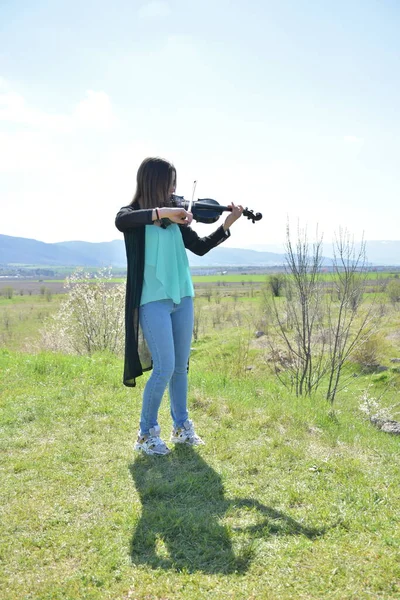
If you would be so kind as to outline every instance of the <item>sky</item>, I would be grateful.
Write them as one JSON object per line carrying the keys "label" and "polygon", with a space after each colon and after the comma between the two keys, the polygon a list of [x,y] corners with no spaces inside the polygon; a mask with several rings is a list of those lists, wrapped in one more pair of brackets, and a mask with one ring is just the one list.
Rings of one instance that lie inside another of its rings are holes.
{"label": "sky", "polygon": [[[177,193],[191,199],[193,180],[197,180],[196,198],[211,197],[226,207],[231,201],[263,214],[263,219],[255,224],[243,218],[233,225],[226,246],[265,249],[285,242],[287,222],[293,235],[299,227],[330,242],[340,229],[345,229],[357,240],[400,240],[400,35],[400,3],[396,0],[122,0],[0,0],[0,234],[31,238],[46,242],[78,240],[97,242],[123,238],[114,225],[115,213],[130,202],[135,190],[137,168],[146,156],[161,156],[174,163],[178,178]],[[192,225],[202,235],[209,235],[222,221],[215,225]]]}

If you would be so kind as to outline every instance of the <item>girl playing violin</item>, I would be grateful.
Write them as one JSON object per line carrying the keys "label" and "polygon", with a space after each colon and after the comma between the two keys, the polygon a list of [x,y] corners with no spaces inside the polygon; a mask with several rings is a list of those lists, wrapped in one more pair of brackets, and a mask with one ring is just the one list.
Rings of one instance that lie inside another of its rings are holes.
{"label": "girl playing violin", "polygon": [[151,158],[144,159],[138,170],[136,191],[131,203],[120,210],[116,217],[115,225],[124,235],[127,259],[127,279],[125,313],[125,356],[123,382],[126,386],[134,387],[136,378],[145,371],[153,369],[144,390],[138,436],[135,449],[151,455],[164,455],[170,452],[165,442],[161,439],[158,412],[164,392],[169,387],[170,409],[173,425],[170,442],[197,445],[205,443],[195,432],[193,423],[189,418],[187,406],[188,366],[193,326],[193,302],[194,290],[185,248],[201,256],[227,239],[230,235],[229,227],[242,215],[243,207],[231,204],[231,211],[221,226],[209,236],[201,237],[189,226],[194,215],[183,208],[171,207],[171,197],[176,188],[176,170],[172,164],[160,158]]}

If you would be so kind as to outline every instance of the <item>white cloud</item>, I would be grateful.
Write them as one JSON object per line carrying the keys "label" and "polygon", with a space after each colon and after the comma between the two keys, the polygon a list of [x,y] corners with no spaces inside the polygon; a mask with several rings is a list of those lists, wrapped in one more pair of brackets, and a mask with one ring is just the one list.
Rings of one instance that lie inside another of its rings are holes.
{"label": "white cloud", "polygon": [[52,170],[63,162],[62,155],[62,147],[58,145],[47,136],[35,131],[20,131],[18,132],[0,132],[0,172],[11,172],[19,174],[22,178],[27,172],[33,172],[43,170],[47,171]]}
{"label": "white cloud", "polygon": [[106,93],[88,90],[84,99],[77,103],[69,114],[51,114],[27,103],[24,97],[13,91],[0,92],[0,172],[13,172],[21,175],[38,171],[63,170],[68,162],[75,161],[75,157],[81,153],[86,154],[89,163],[97,139],[91,135],[99,131],[103,133],[112,131],[118,122],[109,97]]}
{"label": "white cloud", "polygon": [[72,116],[72,118],[75,124],[85,127],[92,127],[96,129],[109,129],[116,125],[118,121],[116,116],[113,111],[112,105],[109,96],[104,92],[96,92],[88,89],[85,99],[78,103]]}
{"label": "white cloud", "polygon": [[[63,239],[90,239],[94,242],[119,237],[114,225],[115,212],[124,204],[128,204],[134,191],[137,167],[145,155],[153,152],[154,144],[137,138],[127,144],[124,128],[114,127],[117,122],[109,97],[103,92],[91,91],[66,114],[59,114],[56,119],[41,108],[33,107],[20,95],[10,91],[5,94],[0,93],[0,166],[1,232],[11,235],[18,235],[49,241],[59,241]],[[94,205],[98,213],[95,227],[87,227],[93,218]],[[15,219],[16,207],[20,213],[20,218]]]}
{"label": "white cloud", "polygon": [[70,133],[82,129],[110,129],[116,125],[118,121],[114,113],[109,96],[105,92],[88,90],[84,99],[79,102],[70,114],[51,114],[29,105],[21,95],[11,91],[0,93],[0,120],[9,124],[22,125],[42,131],[50,131],[54,133]]}
{"label": "white cloud", "polygon": [[65,132],[70,130],[72,125],[71,117],[66,115],[53,115],[46,113],[28,105],[22,96],[14,92],[10,91],[0,95],[0,121],[6,122],[10,124],[23,125],[40,129],[48,129]]}
{"label": "white cloud", "polygon": [[160,0],[155,0],[143,5],[139,10],[138,13],[140,17],[147,18],[159,18],[168,16],[171,12],[170,6],[167,2]]}

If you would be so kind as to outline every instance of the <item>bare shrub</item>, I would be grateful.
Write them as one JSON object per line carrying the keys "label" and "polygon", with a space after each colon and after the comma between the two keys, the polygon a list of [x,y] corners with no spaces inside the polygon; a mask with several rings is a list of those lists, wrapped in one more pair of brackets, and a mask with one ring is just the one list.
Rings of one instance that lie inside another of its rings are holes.
{"label": "bare shrub", "polygon": [[5,331],[9,332],[11,330],[12,320],[10,316],[7,311],[3,314],[3,326],[5,330]]}
{"label": "bare shrub", "polygon": [[271,350],[270,357],[275,360],[276,367],[275,372],[282,383],[295,391],[296,395],[312,395],[323,383],[327,400],[333,403],[337,393],[344,385],[339,386],[344,366],[356,349],[364,344],[376,330],[379,319],[379,311],[371,301],[364,310],[360,309],[367,284],[367,267],[364,241],[357,252],[347,232],[340,231],[334,245],[333,282],[325,292],[321,276],[322,256],[322,237],[310,247],[306,231],[298,230],[296,245],[292,244],[289,228],[287,225],[286,257],[287,265],[283,299],[270,295],[268,311],[273,317],[274,336],[269,336]]}
{"label": "bare shrub", "polygon": [[[322,261],[322,238],[313,245],[311,254],[306,232],[298,230],[297,243],[293,247],[288,224],[286,235],[286,276],[284,280],[284,293],[285,297],[282,302],[279,297],[273,295],[269,302],[269,313],[273,315],[273,323],[278,339],[271,338],[271,357],[278,358],[275,371],[282,383],[295,391],[296,395],[311,395],[318,387],[322,378],[326,372],[326,363],[323,359],[325,350],[323,345],[316,343],[316,337],[323,339],[319,334],[323,326],[323,319],[321,299],[322,291],[320,272]],[[285,370],[282,371],[282,363],[280,358],[282,354],[281,346],[282,342],[286,349],[285,356]]]}
{"label": "bare shrub", "polygon": [[95,282],[90,281],[91,276],[79,268],[71,276],[66,279],[65,287],[68,291],[67,298],[63,301],[57,314],[50,318],[41,332],[42,338],[42,344],[45,348],[66,353],[89,354],[98,351],[107,350],[114,353],[121,353],[124,345],[124,310],[125,288],[124,284],[110,285],[111,269],[102,270],[94,276]]}
{"label": "bare shrub", "polygon": [[356,251],[354,244],[347,231],[340,230],[334,245],[334,279],[339,299],[338,306],[335,311],[332,303],[328,304],[327,313],[329,338],[329,379],[326,397],[332,404],[339,389],[339,384],[344,364],[358,348],[364,344],[377,329],[379,322],[380,314],[374,301],[370,302],[366,308],[361,310],[363,295],[368,285],[368,274],[365,241],[361,243],[360,249]]}
{"label": "bare shrub", "polygon": [[10,299],[12,299],[13,298],[14,290],[11,286],[6,286],[3,290],[3,295],[4,293],[5,298]]}
{"label": "bare shrub", "polygon": [[221,375],[223,384],[225,386],[232,376],[239,377],[246,377],[249,373],[247,366],[252,335],[250,326],[246,330],[236,321],[232,323],[234,330],[232,337],[227,340],[222,340],[217,353],[213,358],[213,369]]}
{"label": "bare shrub", "polygon": [[392,279],[388,284],[386,288],[386,292],[390,301],[394,304],[400,303],[400,280],[396,279]]}
{"label": "bare shrub", "polygon": [[213,327],[215,327],[223,322],[223,319],[225,311],[224,310],[221,306],[218,306],[213,310],[212,315],[212,323]]}
{"label": "bare shrub", "polygon": [[200,306],[195,303],[194,317],[193,332],[193,337],[194,341],[197,341],[199,337],[200,331],[200,329],[204,327],[203,326],[204,316],[202,307]]}
{"label": "bare shrub", "polygon": [[268,280],[268,285],[274,297],[278,297],[282,296],[285,282],[285,278],[283,274],[278,274],[274,275],[271,275]]}
{"label": "bare shrub", "polygon": [[239,323],[236,324],[237,330],[234,340],[234,344],[233,357],[232,367],[234,375],[238,377],[248,375],[246,368],[249,356],[250,343],[251,337],[251,332],[249,327],[246,331],[241,328]]}
{"label": "bare shrub", "polygon": [[374,370],[380,363],[380,357],[385,346],[385,342],[382,335],[375,333],[358,345],[352,355],[352,360],[358,364],[366,371]]}

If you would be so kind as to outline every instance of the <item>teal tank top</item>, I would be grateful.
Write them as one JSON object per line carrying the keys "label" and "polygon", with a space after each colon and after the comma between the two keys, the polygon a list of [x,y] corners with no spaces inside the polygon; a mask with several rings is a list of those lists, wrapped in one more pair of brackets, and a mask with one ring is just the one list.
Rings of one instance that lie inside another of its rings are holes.
{"label": "teal tank top", "polygon": [[140,305],[163,299],[172,299],[175,304],[179,304],[183,297],[195,295],[188,261],[181,233],[177,224],[171,224],[166,229],[153,225],[145,225],[145,258],[143,286]]}

